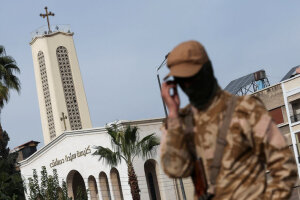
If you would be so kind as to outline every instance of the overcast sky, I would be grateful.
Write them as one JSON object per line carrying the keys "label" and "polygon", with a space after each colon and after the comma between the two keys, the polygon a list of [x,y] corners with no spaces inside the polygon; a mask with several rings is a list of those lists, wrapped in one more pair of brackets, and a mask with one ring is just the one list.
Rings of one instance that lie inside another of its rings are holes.
{"label": "overcast sky", "polygon": [[[4,108],[1,114],[2,127],[9,133],[11,140],[8,146],[12,148],[31,140],[40,141],[43,147],[43,140],[30,44],[31,38],[30,33],[40,27],[46,25],[46,21],[39,16],[46,6],[56,15],[50,19],[50,24],[70,24],[74,35],[74,40],[90,111],[93,127],[103,126],[107,123],[116,120],[133,120],[163,117],[163,110],[156,78],[156,67],[161,63],[165,56],[174,46],[183,41],[193,39],[202,42],[205,46],[212,61],[220,85],[224,87],[232,80],[261,69],[265,69],[271,84],[277,83],[290,68],[300,64],[300,2],[295,0],[286,1],[278,0],[253,0],[249,1],[231,0],[153,0],[149,1],[133,0],[91,0],[87,1],[63,0],[36,0],[16,1],[0,0],[0,44],[5,46],[7,54],[15,58],[21,70],[20,78],[22,86],[21,94],[12,93],[10,101]],[[161,70],[161,76],[166,74],[168,70]],[[182,105],[187,102],[184,98]]]}

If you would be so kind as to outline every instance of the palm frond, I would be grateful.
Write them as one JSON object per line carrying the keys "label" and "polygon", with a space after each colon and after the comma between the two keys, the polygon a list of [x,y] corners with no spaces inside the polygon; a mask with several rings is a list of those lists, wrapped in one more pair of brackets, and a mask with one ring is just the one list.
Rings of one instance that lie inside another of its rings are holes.
{"label": "palm frond", "polygon": [[134,126],[135,127],[131,127],[130,125],[127,125],[125,129],[125,135],[124,133],[125,141],[128,144],[135,144],[135,143],[138,139],[138,128]]}
{"label": "palm frond", "polygon": [[9,99],[10,95],[9,94],[9,89],[7,87],[3,86],[1,82],[0,83],[0,108],[1,108],[4,106],[4,102],[5,104]]}
{"label": "palm frond", "polygon": [[124,131],[124,146],[126,146],[126,150],[130,152],[131,154],[135,154],[137,149],[136,150],[136,145],[139,139],[138,127],[134,126],[127,125]]}
{"label": "palm frond", "polygon": [[3,63],[2,65],[0,62],[0,77],[2,78],[5,73],[6,75],[6,71],[7,71]]}
{"label": "palm frond", "polygon": [[19,94],[20,90],[20,82],[19,78],[15,75],[15,73],[19,73],[20,71],[19,67],[18,67],[14,58],[10,56],[7,56],[5,50],[4,46],[0,45],[0,107],[1,109],[4,105],[4,104],[8,102],[10,95],[10,90],[16,90]]}
{"label": "palm frond", "polygon": [[154,133],[149,135],[145,137],[140,140],[139,137],[138,127],[134,126],[127,125],[125,128],[116,124],[111,124],[106,127],[107,133],[111,137],[112,149],[102,147],[102,146],[95,147],[97,150],[92,154],[100,156],[98,160],[104,160],[109,166],[114,166],[121,162],[122,158],[127,164],[132,162],[136,156],[140,156],[144,158],[149,158],[153,156],[156,152],[157,147],[159,144],[159,139]]}
{"label": "palm frond", "polygon": [[121,147],[122,133],[119,131],[117,126],[115,125],[117,124],[111,124],[110,126],[106,126],[107,133],[110,135],[111,139],[111,144],[114,150],[119,152]]}
{"label": "palm frond", "polygon": [[4,55],[0,57],[0,63],[5,65],[6,64],[15,64],[16,62],[14,58],[10,56],[9,56]]}
{"label": "palm frond", "polygon": [[138,142],[137,146],[140,150],[140,154],[141,153],[143,158],[146,159],[152,157],[156,152],[156,150],[160,142],[159,138],[155,136],[155,133],[149,135],[144,137],[140,142]]}
{"label": "palm frond", "polygon": [[5,55],[5,49],[3,45],[0,45],[0,56],[3,55]]}
{"label": "palm frond", "polygon": [[18,78],[19,77],[17,77],[14,75],[11,74],[6,77],[5,75],[4,82],[5,84],[8,89],[13,89],[17,91],[19,94],[20,90],[20,82]]}
{"label": "palm frond", "polygon": [[15,62],[11,62],[13,63],[8,63],[4,66],[9,73],[11,74],[16,73],[20,73],[20,69],[19,68],[16,64]]}
{"label": "palm frond", "polygon": [[120,152],[113,152],[111,149],[100,146],[96,146],[98,147],[93,147],[97,150],[91,155],[98,155],[99,157],[99,161],[103,160],[104,161],[110,166],[115,166],[119,163],[121,162],[121,157],[119,153]]}

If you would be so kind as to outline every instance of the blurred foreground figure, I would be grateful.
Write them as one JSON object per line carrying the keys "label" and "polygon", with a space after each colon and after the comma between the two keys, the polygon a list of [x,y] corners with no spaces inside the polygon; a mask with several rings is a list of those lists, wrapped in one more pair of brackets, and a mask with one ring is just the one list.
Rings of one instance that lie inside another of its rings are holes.
{"label": "blurred foreground figure", "polygon": [[[192,176],[195,187],[195,199],[231,200],[257,200],[261,199],[282,200],[289,198],[292,188],[297,178],[297,171],[294,158],[284,138],[261,101],[255,97],[249,96],[237,97],[226,92],[220,88],[214,75],[212,65],[203,46],[196,41],[188,41],[180,44],[172,50],[168,57],[167,64],[170,72],[166,79],[172,75],[175,80],[162,83],[162,96],[169,110],[169,114],[163,132],[161,144],[161,162],[165,173],[174,178]],[[177,91],[177,84],[189,98],[190,104],[179,110],[180,100]],[[266,170],[270,172],[271,180],[266,180]]]}

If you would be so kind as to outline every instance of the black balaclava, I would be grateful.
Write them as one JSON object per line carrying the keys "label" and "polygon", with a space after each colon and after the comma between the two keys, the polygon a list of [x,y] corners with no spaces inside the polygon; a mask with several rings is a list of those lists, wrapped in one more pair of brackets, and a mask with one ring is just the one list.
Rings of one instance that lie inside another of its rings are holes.
{"label": "black balaclava", "polygon": [[208,61],[208,62],[204,64],[199,72],[195,75],[191,77],[185,78],[174,77],[176,82],[177,82],[183,91],[188,97],[191,104],[195,107],[200,110],[202,110],[206,108],[210,105],[211,101],[216,94],[218,88],[218,84],[216,79],[214,76],[213,69],[210,61]]}

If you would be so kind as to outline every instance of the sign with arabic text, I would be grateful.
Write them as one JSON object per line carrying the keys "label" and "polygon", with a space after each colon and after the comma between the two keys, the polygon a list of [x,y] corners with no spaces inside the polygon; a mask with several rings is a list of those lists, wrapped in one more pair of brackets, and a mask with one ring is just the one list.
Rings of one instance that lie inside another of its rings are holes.
{"label": "sign with arabic text", "polygon": [[80,150],[75,151],[77,152],[71,152],[68,154],[67,154],[62,158],[57,158],[53,159],[51,163],[50,162],[50,166],[51,168],[56,166],[61,165],[67,162],[71,162],[75,159],[79,158],[80,157],[84,157],[89,154],[91,154],[91,152],[90,145],[85,148],[86,149]]}

